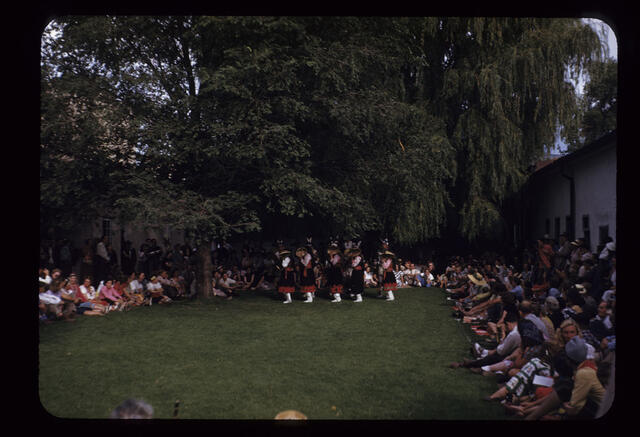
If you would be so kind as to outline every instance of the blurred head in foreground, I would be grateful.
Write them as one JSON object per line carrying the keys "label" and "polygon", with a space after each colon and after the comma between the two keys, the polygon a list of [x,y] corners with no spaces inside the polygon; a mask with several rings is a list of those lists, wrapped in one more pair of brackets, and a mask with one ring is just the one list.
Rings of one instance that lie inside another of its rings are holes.
{"label": "blurred head in foreground", "polygon": [[128,399],[124,401],[112,411],[110,418],[117,419],[151,419],[153,415],[153,410],[152,406],[142,400],[134,399]]}
{"label": "blurred head in foreground", "polygon": [[279,420],[306,420],[307,416],[300,412],[295,410],[286,410],[277,414],[274,419]]}

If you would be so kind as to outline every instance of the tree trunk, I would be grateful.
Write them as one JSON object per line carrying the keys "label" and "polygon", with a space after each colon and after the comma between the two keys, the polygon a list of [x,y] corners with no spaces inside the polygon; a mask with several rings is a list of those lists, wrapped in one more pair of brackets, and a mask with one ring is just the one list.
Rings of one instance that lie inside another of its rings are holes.
{"label": "tree trunk", "polygon": [[196,271],[196,284],[198,296],[202,298],[209,298],[213,296],[212,283],[212,268],[210,248],[210,244],[204,244],[198,245],[197,252],[197,257],[198,261]]}

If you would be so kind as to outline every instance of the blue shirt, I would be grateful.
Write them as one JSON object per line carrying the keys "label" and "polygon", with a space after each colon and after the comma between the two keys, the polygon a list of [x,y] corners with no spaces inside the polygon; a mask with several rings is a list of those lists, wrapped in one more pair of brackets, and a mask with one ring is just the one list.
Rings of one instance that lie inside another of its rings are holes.
{"label": "blue shirt", "polygon": [[552,287],[549,289],[549,293],[548,291],[547,296],[552,296],[556,298],[559,296],[560,296],[560,290],[554,287]]}
{"label": "blue shirt", "polygon": [[512,288],[511,291],[511,292],[515,294],[518,300],[522,300],[523,296],[523,290],[521,286],[522,285],[517,285],[517,286]]}

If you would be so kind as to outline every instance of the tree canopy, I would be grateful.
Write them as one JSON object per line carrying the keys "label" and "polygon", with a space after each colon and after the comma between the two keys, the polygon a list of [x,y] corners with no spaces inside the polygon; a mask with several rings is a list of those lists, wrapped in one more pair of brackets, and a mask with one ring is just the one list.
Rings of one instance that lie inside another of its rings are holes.
{"label": "tree canopy", "polygon": [[577,19],[451,17],[338,17],[77,16],[57,18],[51,25],[59,34],[42,42],[41,222],[72,226],[80,208],[87,218],[112,210],[125,219],[180,227],[199,240],[260,229],[267,222],[290,216],[315,221],[329,233],[356,235],[375,230],[402,244],[412,244],[440,236],[448,227],[471,241],[492,231],[500,220],[501,203],[523,185],[530,163],[552,147],[558,128],[566,138],[576,133],[579,102],[569,79],[588,69],[602,56],[602,46],[594,30]]}

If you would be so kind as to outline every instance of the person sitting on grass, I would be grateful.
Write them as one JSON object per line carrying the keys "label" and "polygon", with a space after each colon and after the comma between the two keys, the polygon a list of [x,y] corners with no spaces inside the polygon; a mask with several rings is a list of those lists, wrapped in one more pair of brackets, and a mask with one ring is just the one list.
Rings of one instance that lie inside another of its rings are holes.
{"label": "person sitting on grass", "polygon": [[163,286],[159,282],[157,276],[152,276],[149,283],[147,285],[147,289],[150,294],[150,304],[165,304],[171,302],[170,298],[164,294]]}
{"label": "person sitting on grass", "polygon": [[177,291],[177,298],[182,298],[186,296],[187,292],[186,288],[185,279],[176,268],[172,274],[170,278],[171,282]]}
{"label": "person sitting on grass", "polygon": [[[540,381],[532,387],[533,393],[521,398],[513,395],[506,395],[504,405],[507,414],[516,414],[516,416],[525,418],[525,420],[536,420],[540,419],[549,420],[557,420],[560,416],[548,414],[560,408],[561,402],[556,391],[562,391],[567,389],[571,389],[574,372],[574,368],[568,359],[564,350],[561,352],[549,358],[551,362],[551,366],[550,372],[552,376],[550,381],[546,380]],[[498,398],[504,395],[502,388],[490,396],[492,398]],[[530,381],[525,377],[526,384],[531,384],[536,379],[535,375]],[[519,383],[514,380],[512,386]],[[495,399],[485,399],[492,402]]]}
{"label": "person sitting on grass", "polygon": [[495,349],[488,350],[481,348],[477,342],[472,348],[475,356],[474,360],[465,359],[463,362],[452,362],[449,367],[453,368],[457,368],[461,367],[468,368],[475,373],[482,373],[482,367],[498,363],[508,358],[517,350],[521,343],[521,338],[518,329],[518,315],[514,313],[510,313],[505,316],[505,323],[508,331],[507,335],[503,341],[499,343]]}
{"label": "person sitting on grass", "polygon": [[534,313],[538,311],[536,303],[535,305],[532,301],[524,299],[519,305],[520,317],[524,319],[529,320],[534,323],[543,335],[545,341],[549,341],[553,336],[555,332],[549,332],[545,323]]}
{"label": "person sitting on grass", "polygon": [[522,286],[522,281],[520,277],[514,276],[510,280],[513,284],[513,286],[509,291],[515,295],[516,299],[520,302],[524,299],[524,290]]}
{"label": "person sitting on grass", "polygon": [[216,285],[218,289],[222,290],[222,292],[226,294],[228,300],[231,300],[235,294],[235,290],[238,289],[238,282],[229,277],[228,273],[224,272],[218,280]]}
{"label": "person sitting on grass", "polygon": [[47,268],[40,268],[38,274],[39,282],[47,286],[51,283],[52,279]]}
{"label": "person sitting on grass", "polygon": [[62,309],[62,301],[60,297],[56,295],[54,291],[44,283],[39,283],[39,307],[41,318],[45,323],[51,323],[52,320],[59,320],[63,318]]}
{"label": "person sitting on grass", "polygon": [[552,378],[551,365],[548,361],[551,357],[545,354],[539,357],[535,357],[530,360],[512,376],[509,379],[506,384],[490,395],[483,399],[487,401],[499,401],[507,398],[511,398],[511,403],[518,404],[533,397],[537,388],[534,384],[534,380],[536,376],[541,376],[547,378]]}
{"label": "person sitting on grass", "polygon": [[118,293],[121,297],[124,304],[122,307],[122,310],[127,310],[131,308],[135,302],[129,286],[130,281],[128,277],[122,274],[116,282],[115,280],[114,287]]}
{"label": "person sitting on grass", "polygon": [[247,275],[246,279],[248,284],[249,290],[263,289],[264,281],[265,283],[265,271],[263,266],[259,268],[252,268],[251,273]]}
{"label": "person sitting on grass", "polygon": [[565,346],[564,351],[570,365],[574,371],[572,379],[565,378],[562,382],[554,383],[554,390],[537,407],[526,416],[524,420],[536,420],[553,410],[561,407],[566,413],[565,418],[576,418],[585,419],[594,418],[606,391],[597,376],[597,367],[594,361],[587,357],[587,343],[581,338],[575,335]]}
{"label": "person sitting on grass", "polygon": [[371,266],[367,265],[365,269],[364,278],[365,287],[370,288],[374,288],[378,287],[378,283],[377,276],[374,272],[372,272]]}
{"label": "person sitting on grass", "polygon": [[597,314],[589,322],[589,330],[600,343],[603,338],[613,335],[615,333],[614,320],[609,314],[610,310],[606,301],[601,301],[597,308]]}
{"label": "person sitting on grass", "polygon": [[505,316],[509,313],[519,314],[516,297],[511,292],[503,292],[500,296],[501,301],[499,305],[492,306],[486,315],[488,315],[487,322],[487,331],[495,338],[497,342],[501,342],[505,338],[507,331],[506,333]]}
{"label": "person sitting on grass", "polygon": [[172,299],[175,299],[178,295],[178,291],[173,281],[169,277],[168,270],[162,270],[157,277],[158,282],[161,284],[163,290],[163,294],[167,296]]}
{"label": "person sitting on grass", "polygon": [[144,272],[132,273],[135,277],[130,283],[130,287],[132,290],[134,296],[142,296],[143,300],[141,305],[148,305],[150,301],[150,294],[147,289],[148,281]]}
{"label": "person sitting on grass", "polygon": [[67,321],[71,321],[75,316],[77,309],[75,303],[75,296],[73,290],[68,287],[69,281],[66,279],[61,279],[59,287],[59,296],[62,301],[62,310],[65,317]]}
{"label": "person sitting on grass", "polygon": [[[551,354],[554,355],[560,353],[564,348],[568,341],[575,336],[583,338],[583,334],[579,324],[574,319],[565,319],[557,330],[553,338],[547,343]],[[592,360],[595,356],[595,348],[588,343],[587,342],[588,358]]]}
{"label": "person sitting on grass", "polygon": [[140,284],[137,280],[137,276],[135,272],[132,272],[127,278],[125,288],[126,293],[130,296],[130,306],[140,306],[144,304],[145,297],[144,296],[144,290]]}
{"label": "person sitting on grass", "polygon": [[465,310],[463,309],[471,310],[480,305],[480,313],[484,310],[483,304],[491,297],[492,293],[490,286],[483,275],[478,270],[468,275],[469,283],[468,288],[463,292],[468,294],[460,298],[461,294],[454,294],[453,300],[458,300],[456,306],[461,310]]}
{"label": "person sitting on grass", "polygon": [[455,284],[455,288],[447,288],[445,289],[449,296],[453,300],[459,300],[468,297],[470,293],[471,286],[468,275],[467,277],[459,277]]}
{"label": "person sitting on grass", "polygon": [[558,328],[564,319],[562,314],[559,300],[555,297],[549,295],[545,301],[542,312],[543,314],[542,320],[546,323],[549,321],[553,327],[553,333]]}
{"label": "person sitting on grass", "polygon": [[489,298],[473,306],[471,309],[467,310],[461,309],[463,316],[470,317],[475,316],[479,314],[484,314],[488,312],[491,307],[496,306],[498,307],[498,312],[501,307],[502,297],[506,292],[505,286],[501,283],[495,282],[492,285],[482,289],[482,293],[487,288],[491,294]]}
{"label": "person sitting on grass", "polygon": [[105,283],[100,287],[98,292],[101,300],[109,306],[110,310],[117,310],[121,311],[124,307],[125,303],[122,297],[114,286],[114,282],[113,279],[107,279]]}
{"label": "person sitting on grass", "polygon": [[521,341],[520,345],[507,357],[503,360],[492,365],[484,366],[480,369],[473,372],[480,373],[486,376],[493,373],[506,374],[513,377],[531,359],[545,355],[546,350],[544,344],[543,335],[535,325],[529,320],[519,318],[517,330],[520,335]]}
{"label": "person sitting on grass", "polygon": [[107,313],[107,306],[101,304],[96,295],[94,287],[91,284],[91,279],[86,277],[82,285],[78,286],[77,291],[73,292],[74,298],[74,303],[76,306],[76,310],[77,314],[93,316],[101,316]]}

